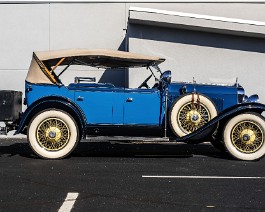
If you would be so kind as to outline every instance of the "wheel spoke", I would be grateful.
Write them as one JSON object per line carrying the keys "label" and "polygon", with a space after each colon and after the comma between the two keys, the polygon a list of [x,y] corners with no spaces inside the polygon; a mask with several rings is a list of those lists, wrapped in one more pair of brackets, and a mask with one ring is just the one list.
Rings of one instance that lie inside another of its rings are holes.
{"label": "wheel spoke", "polygon": [[[181,130],[188,134],[193,132],[201,127],[207,123],[210,119],[210,113],[206,107],[202,104],[200,104],[200,107],[197,103],[193,103],[194,107],[193,107],[191,102],[189,102],[184,105],[181,108],[178,113],[177,117],[177,121]],[[197,120],[193,120],[192,117],[195,116],[196,116]]]}
{"label": "wheel spoke", "polygon": [[70,137],[70,131],[67,125],[63,120],[56,118],[48,118],[41,122],[38,127],[37,130],[36,134],[37,140],[40,146],[45,149],[49,151],[57,151],[65,147],[69,141]]}
{"label": "wheel spoke", "polygon": [[257,151],[260,149],[264,142],[264,133],[262,129],[259,125],[259,124],[253,121],[242,121],[233,127],[233,128],[231,132],[231,140],[236,149],[244,153],[252,153]]}

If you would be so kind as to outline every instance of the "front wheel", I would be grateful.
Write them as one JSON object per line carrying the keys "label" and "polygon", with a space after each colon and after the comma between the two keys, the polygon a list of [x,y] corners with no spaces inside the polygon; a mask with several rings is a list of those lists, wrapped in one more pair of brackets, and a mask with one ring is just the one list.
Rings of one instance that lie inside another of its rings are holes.
{"label": "front wheel", "polygon": [[43,111],[36,115],[32,120],[29,125],[28,130],[28,141],[33,151],[39,156],[43,158],[50,159],[54,159],[63,158],[70,154],[76,146],[79,140],[78,129],[77,125],[74,119],[67,113],[60,110],[51,109],[49,110]]}
{"label": "front wheel", "polygon": [[226,125],[224,129],[223,136],[225,146],[229,153],[234,157],[241,160],[257,160],[264,156],[265,152],[265,122],[264,118],[260,114],[254,113],[245,113],[236,116],[229,120]]}

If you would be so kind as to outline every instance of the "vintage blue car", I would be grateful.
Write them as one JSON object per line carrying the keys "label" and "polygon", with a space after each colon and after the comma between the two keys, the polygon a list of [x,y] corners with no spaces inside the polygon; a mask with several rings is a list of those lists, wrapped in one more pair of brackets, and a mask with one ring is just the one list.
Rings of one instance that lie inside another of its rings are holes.
{"label": "vintage blue car", "polygon": [[[50,159],[64,158],[72,152],[81,139],[91,135],[98,135],[147,136],[167,138],[169,142],[178,142],[197,143],[207,141],[211,141],[213,145],[221,150],[226,151],[236,158],[243,160],[257,160],[264,156],[265,150],[265,122],[261,114],[265,109],[265,105],[261,104],[257,95],[246,96],[242,87],[237,82],[233,85],[220,85],[179,82],[171,82],[171,71],[161,71],[157,65],[164,62],[163,58],[148,56],[119,51],[107,50],[96,50],[74,49],[69,50],[34,52],[32,60],[25,83],[25,103],[27,107],[26,111],[15,122],[16,134],[21,133],[27,134],[29,143],[33,151],[40,157]],[[110,83],[96,83],[96,79],[92,77],[76,77],[73,83],[66,85],[60,80],[60,76],[71,66],[84,66],[99,67],[109,69],[146,67],[150,72],[150,76],[137,88],[130,88],[118,87]],[[150,86],[148,82],[152,76],[156,79],[154,85]],[[166,139],[161,139],[162,144]]]}

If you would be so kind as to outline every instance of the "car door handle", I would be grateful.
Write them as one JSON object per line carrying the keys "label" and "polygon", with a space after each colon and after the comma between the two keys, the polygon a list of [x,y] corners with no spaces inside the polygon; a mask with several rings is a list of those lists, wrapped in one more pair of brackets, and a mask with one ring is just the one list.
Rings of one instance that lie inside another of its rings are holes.
{"label": "car door handle", "polygon": [[133,102],[133,98],[127,98],[126,102]]}
{"label": "car door handle", "polygon": [[77,101],[83,101],[84,99],[84,97],[78,96],[77,99]]}

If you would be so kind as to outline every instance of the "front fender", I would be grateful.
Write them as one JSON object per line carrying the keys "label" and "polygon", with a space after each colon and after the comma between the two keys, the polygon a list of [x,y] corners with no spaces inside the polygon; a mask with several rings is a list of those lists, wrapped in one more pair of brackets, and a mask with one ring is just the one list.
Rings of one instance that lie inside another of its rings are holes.
{"label": "front fender", "polygon": [[35,115],[39,112],[46,109],[51,108],[61,109],[66,111],[70,113],[76,119],[77,123],[81,129],[80,130],[83,136],[86,124],[87,123],[85,115],[81,109],[76,103],[69,99],[64,97],[58,96],[49,96],[37,100],[30,105],[23,114],[19,125],[14,135],[18,134],[23,132],[24,128],[28,125],[30,121],[33,117]]}
{"label": "front fender", "polygon": [[[252,102],[254,103],[244,103],[233,106],[223,111],[216,117],[210,121],[202,127],[195,131],[185,136],[177,138],[176,139],[177,142],[183,142],[192,143],[195,139],[196,141],[196,136],[200,135],[204,132],[209,128],[219,123],[220,122],[225,122],[236,115],[246,112],[256,112],[261,114],[264,110],[265,112],[265,105],[260,103],[256,103]],[[188,141],[191,139],[192,139],[192,141]]]}

